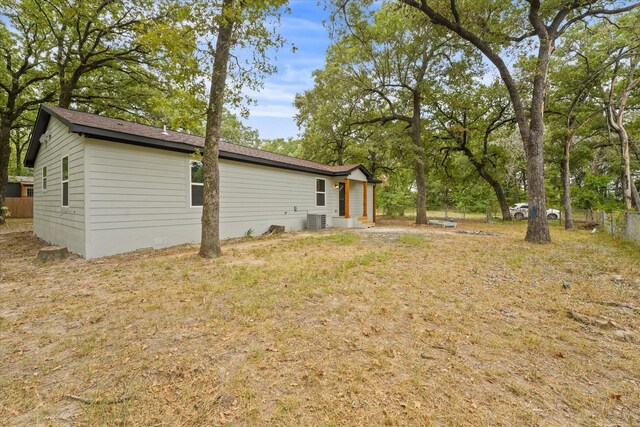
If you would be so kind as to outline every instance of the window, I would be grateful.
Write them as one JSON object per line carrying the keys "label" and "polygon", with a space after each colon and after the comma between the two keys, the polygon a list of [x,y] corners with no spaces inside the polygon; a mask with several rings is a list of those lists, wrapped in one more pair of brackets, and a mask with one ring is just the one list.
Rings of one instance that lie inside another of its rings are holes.
{"label": "window", "polygon": [[47,168],[45,165],[42,170],[42,189],[45,190],[47,189]]}
{"label": "window", "polygon": [[190,161],[190,172],[191,194],[191,207],[203,206],[204,193],[203,174],[203,166],[201,162],[195,161]]}
{"label": "window", "polygon": [[34,193],[33,187],[27,187],[26,189],[26,193],[27,197],[33,197],[33,191]]}
{"label": "window", "polygon": [[69,181],[68,183],[69,174],[68,155],[62,158],[61,166],[62,196],[62,207],[69,207]]}
{"label": "window", "polygon": [[316,179],[316,207],[322,207],[326,206],[326,180],[324,179]]}

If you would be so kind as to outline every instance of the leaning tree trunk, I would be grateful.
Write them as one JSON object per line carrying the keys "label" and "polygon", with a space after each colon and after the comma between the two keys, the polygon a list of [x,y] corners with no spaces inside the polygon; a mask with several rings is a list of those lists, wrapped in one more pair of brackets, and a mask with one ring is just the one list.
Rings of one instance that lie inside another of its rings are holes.
{"label": "leaning tree trunk", "polygon": [[475,168],[481,178],[485,180],[493,189],[501,209],[502,217],[504,221],[511,220],[511,215],[508,202],[501,184],[485,169],[485,165],[477,160],[468,148],[464,147],[463,152]]}
{"label": "leaning tree trunk", "polygon": [[486,164],[484,160],[487,156],[487,150],[489,133],[485,134],[484,143],[484,149],[482,153],[482,157],[483,161],[478,161],[475,155],[467,146],[467,139],[468,135],[467,130],[467,115],[465,111],[463,117],[463,125],[464,129],[460,147],[458,148],[467,158],[475,168],[479,176],[487,182],[493,189],[500,206],[503,220],[507,221],[511,219],[511,215],[508,202],[501,184],[493,176],[486,168]]}
{"label": "leaning tree trunk", "polygon": [[415,167],[417,195],[416,202],[416,224],[428,224],[426,210],[426,200],[427,192],[426,187],[424,155],[424,148],[422,142],[420,113],[421,113],[421,96],[419,91],[413,90],[413,114],[411,122],[411,135],[412,141],[415,147],[416,155]]}
{"label": "leaning tree trunk", "polygon": [[485,179],[491,186],[494,192],[499,203],[503,220],[507,221],[511,219],[511,214],[509,209],[509,205],[502,187],[500,183],[491,176],[489,174]]}
{"label": "leaning tree trunk", "polygon": [[233,0],[223,0],[222,16],[216,44],[207,117],[203,163],[204,200],[203,205],[200,256],[207,258],[213,258],[221,255],[219,227],[220,185],[218,160],[225,87],[234,23],[229,17],[229,10]]}
{"label": "leaning tree trunk", "polygon": [[564,150],[561,167],[563,191],[563,203],[565,218],[565,229],[569,230],[573,229],[573,224],[571,200],[570,177],[570,151],[572,140],[572,133],[568,131],[564,139]]}

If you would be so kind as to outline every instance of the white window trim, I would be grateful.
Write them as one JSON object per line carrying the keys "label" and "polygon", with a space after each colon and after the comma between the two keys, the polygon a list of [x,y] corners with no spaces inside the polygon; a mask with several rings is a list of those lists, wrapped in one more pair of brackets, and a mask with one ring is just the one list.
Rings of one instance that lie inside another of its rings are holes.
{"label": "white window trim", "polygon": [[43,166],[41,175],[42,179],[41,185],[43,191],[46,191],[48,186],[48,173],[47,166]]}
{"label": "white window trim", "polygon": [[[323,178],[316,178],[314,182],[315,194],[315,202],[316,208],[325,208],[327,205],[327,180]],[[320,191],[317,190],[317,181],[320,180],[324,181],[324,192]],[[320,194],[324,194],[324,205],[318,205],[317,202],[318,200],[317,195]]]}
{"label": "white window trim", "polygon": [[[67,155],[61,158],[60,168],[61,178],[61,207],[66,208],[70,207],[69,206],[70,196],[69,187],[68,182],[69,184],[69,177],[70,173],[69,169],[70,165],[69,164],[69,156]],[[65,157],[67,160],[68,175],[66,181],[64,178],[64,170],[63,165]],[[67,196],[68,194],[67,201],[68,205],[64,205],[64,183],[67,183]]]}
{"label": "white window trim", "polygon": [[202,164],[202,162],[200,161],[194,160],[190,160],[188,164],[188,170],[189,184],[188,188],[189,200],[189,204],[190,208],[196,208],[201,209],[204,207],[201,205],[195,205],[195,207],[192,203],[192,186],[195,185],[204,186],[204,183],[194,183],[191,181],[192,177],[192,164],[194,163],[198,163]]}

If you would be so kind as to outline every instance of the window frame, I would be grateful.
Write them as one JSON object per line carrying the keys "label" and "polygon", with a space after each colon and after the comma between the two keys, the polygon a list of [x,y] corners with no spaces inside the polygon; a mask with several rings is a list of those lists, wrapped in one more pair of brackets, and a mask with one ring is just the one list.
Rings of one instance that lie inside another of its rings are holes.
{"label": "window frame", "polygon": [[[318,208],[326,208],[327,206],[327,180],[323,178],[317,178],[316,176],[315,181],[315,207]],[[318,205],[318,195],[323,193],[324,197],[324,204],[322,205]],[[318,191],[318,181],[323,181],[324,183],[324,191]]]}
{"label": "window frame", "polygon": [[[61,207],[68,208],[70,199],[69,190],[69,157],[70,156],[66,155],[61,158],[61,170],[60,168],[61,176]],[[65,184],[67,184],[67,205],[64,204],[64,200]],[[65,158],[67,163],[67,177],[65,180],[64,173],[64,166]]]}
{"label": "window frame", "polygon": [[[193,205],[193,186],[195,185],[204,187],[204,183],[194,183],[192,180],[192,166],[194,163],[198,163],[202,165],[201,161],[191,159],[189,162],[188,166],[189,186],[189,204],[190,208],[201,208],[204,206],[202,205]],[[204,194],[204,189],[203,192]],[[204,204],[204,199],[203,202]]]}
{"label": "window frame", "polygon": [[48,178],[47,172],[48,174],[47,166],[43,166],[42,171],[42,190],[45,191],[47,190]]}
{"label": "window frame", "polygon": [[[27,187],[26,190],[26,197],[33,197],[34,193],[34,188],[32,187]],[[28,194],[31,193],[31,195]]]}

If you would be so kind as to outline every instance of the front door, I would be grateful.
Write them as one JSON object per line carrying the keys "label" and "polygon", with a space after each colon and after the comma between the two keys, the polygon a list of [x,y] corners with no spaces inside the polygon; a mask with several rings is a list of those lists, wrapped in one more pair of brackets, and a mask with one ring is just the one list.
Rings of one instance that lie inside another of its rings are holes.
{"label": "front door", "polygon": [[342,181],[339,184],[339,216],[344,216],[345,214],[345,185]]}

